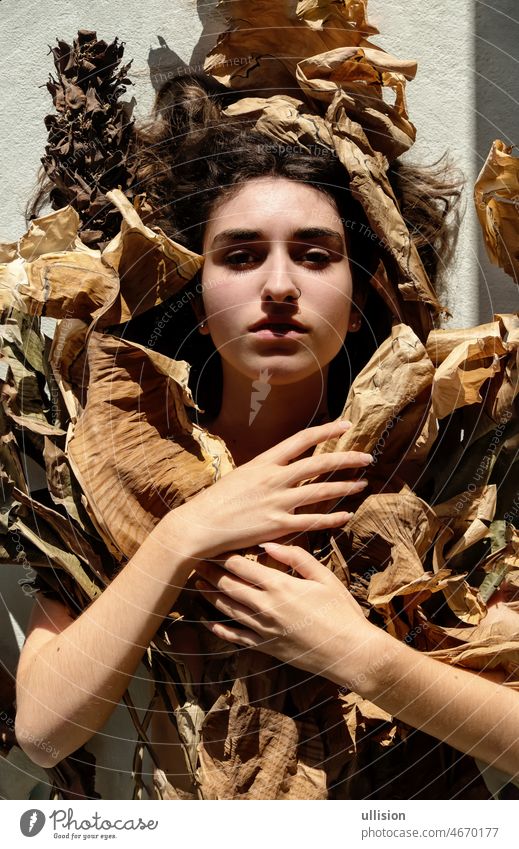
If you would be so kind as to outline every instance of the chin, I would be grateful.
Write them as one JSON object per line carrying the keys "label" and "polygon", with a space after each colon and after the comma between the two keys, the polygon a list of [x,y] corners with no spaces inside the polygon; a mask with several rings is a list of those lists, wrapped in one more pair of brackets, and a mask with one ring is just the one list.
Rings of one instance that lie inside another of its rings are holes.
{"label": "chin", "polygon": [[238,370],[252,381],[259,381],[273,386],[293,384],[306,379],[313,375],[321,374],[324,385],[324,374],[326,366],[318,364],[314,361],[310,363],[297,363],[294,357],[290,358],[272,355],[261,358],[260,363],[249,364],[245,367],[242,361]]}

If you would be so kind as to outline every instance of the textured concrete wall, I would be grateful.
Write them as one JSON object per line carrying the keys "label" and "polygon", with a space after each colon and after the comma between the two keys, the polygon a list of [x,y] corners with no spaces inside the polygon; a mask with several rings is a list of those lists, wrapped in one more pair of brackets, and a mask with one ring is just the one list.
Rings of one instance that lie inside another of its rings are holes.
{"label": "textured concrete wall", "polygon": [[[466,213],[461,233],[457,261],[452,273],[449,300],[455,324],[470,324],[486,319],[494,309],[518,309],[518,299],[510,281],[486,262],[471,203],[471,187],[494,137],[519,142],[519,111],[513,96],[517,79],[519,30],[515,0],[489,0],[485,3],[472,0],[409,0],[399,3],[370,0],[371,17],[382,33],[374,41],[399,56],[416,58],[420,64],[416,80],[408,86],[409,112],[418,129],[418,140],[408,159],[418,162],[433,162],[447,150],[465,175],[468,187],[465,198]],[[49,110],[49,93],[42,87],[54,65],[46,52],[57,36],[70,42],[79,28],[95,29],[107,42],[117,36],[126,43],[126,58],[133,58],[132,75],[139,116],[147,113],[161,75],[186,65],[200,66],[220,27],[220,20],[213,12],[214,0],[188,0],[135,2],[131,0],[92,0],[87,4],[74,0],[2,0],[0,7],[0,197],[0,238],[12,240],[24,231],[23,209],[35,180],[46,137],[42,118]],[[13,669],[29,611],[27,600],[15,585],[19,572],[2,570],[3,630],[1,646],[3,660]],[[45,791],[39,783],[44,774],[17,754],[0,768],[0,796],[23,797]],[[90,746],[103,763],[103,792],[111,784],[115,798],[126,795],[122,783],[114,789],[113,776],[125,773],[123,743],[107,749],[107,736],[98,734]],[[104,730],[108,736],[131,736],[130,729],[117,718]]]}

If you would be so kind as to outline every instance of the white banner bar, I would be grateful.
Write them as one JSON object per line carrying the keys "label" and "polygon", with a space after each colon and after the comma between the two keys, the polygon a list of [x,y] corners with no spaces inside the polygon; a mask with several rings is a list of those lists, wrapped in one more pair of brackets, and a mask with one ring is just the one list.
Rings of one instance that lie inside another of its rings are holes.
{"label": "white banner bar", "polygon": [[323,849],[327,846],[342,849],[395,847],[399,849],[420,847],[449,849],[453,847],[505,849],[518,849],[517,801],[411,801],[367,802],[363,801],[307,802],[182,802],[96,800],[71,802],[37,801],[34,806],[25,801],[5,800],[3,804],[3,846],[40,848],[63,845],[111,845],[118,848],[151,846],[155,849],[237,849],[277,849],[288,843],[298,849]]}

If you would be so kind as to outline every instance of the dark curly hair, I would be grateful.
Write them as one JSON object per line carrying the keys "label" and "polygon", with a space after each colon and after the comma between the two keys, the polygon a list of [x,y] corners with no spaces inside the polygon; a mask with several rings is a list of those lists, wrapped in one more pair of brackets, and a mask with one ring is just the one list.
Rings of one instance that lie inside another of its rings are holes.
{"label": "dark curly hair", "polygon": [[[132,190],[146,194],[148,214],[142,216],[147,223],[159,226],[170,238],[201,254],[204,230],[216,204],[231,197],[245,181],[262,176],[277,176],[302,182],[324,193],[335,202],[341,219],[357,222],[353,239],[344,227],[354,285],[353,297],[363,316],[361,331],[347,336],[345,344],[330,365],[328,399],[331,416],[340,414],[350,382],[390,331],[394,316],[369,282],[381,258],[376,244],[368,237],[370,230],[362,207],[349,191],[347,172],[333,149],[313,144],[310,152],[302,147],[284,146],[254,129],[252,120],[234,119],[221,113],[225,107],[244,95],[228,89],[204,73],[186,73],[168,80],[157,94],[151,118],[135,126],[129,167],[136,173]],[[437,289],[455,246],[458,226],[456,207],[462,181],[449,176],[449,164],[441,161],[426,169],[396,161],[387,173],[406,222],[431,281]],[[181,295],[111,331],[154,348],[170,356],[191,363],[190,384],[198,403],[210,415],[217,415],[221,391],[221,366],[210,337],[197,334],[198,322],[189,302],[201,299],[200,273],[183,289]]]}
{"label": "dark curly hair", "polygon": [[[369,281],[380,259],[375,242],[362,235],[370,233],[363,209],[350,193],[346,171],[333,149],[312,144],[311,152],[279,144],[254,129],[249,122],[222,115],[222,109],[241,96],[204,74],[185,74],[169,80],[158,93],[151,119],[137,127],[135,152],[137,190],[143,190],[153,211],[152,220],[174,240],[201,254],[205,227],[217,203],[234,195],[245,181],[262,176],[277,176],[306,183],[334,200],[341,218],[357,222],[353,239],[345,232],[354,285],[353,299],[362,310],[363,320],[360,331],[347,337],[345,344],[330,364],[327,398],[331,417],[340,414],[351,381],[390,332],[393,317]],[[448,179],[448,164],[441,162],[427,169],[395,162],[388,175],[403,215],[431,281],[438,287],[443,271],[454,250],[458,224],[455,208],[460,192],[460,177]],[[210,337],[198,334],[194,312],[185,306],[201,295],[200,274],[182,292],[173,320],[165,324],[165,333],[155,332],[164,312],[159,308],[119,329],[128,337],[154,345],[162,352],[191,363],[190,384],[201,407],[210,415],[217,415],[221,391],[221,366]]]}

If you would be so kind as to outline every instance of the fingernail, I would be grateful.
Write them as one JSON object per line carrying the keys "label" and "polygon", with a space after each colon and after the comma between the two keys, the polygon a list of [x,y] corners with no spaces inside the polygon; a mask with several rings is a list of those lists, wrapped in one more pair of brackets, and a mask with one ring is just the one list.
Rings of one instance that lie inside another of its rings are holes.
{"label": "fingernail", "polygon": [[259,547],[265,549],[268,547],[273,547],[277,548],[282,547],[280,544],[271,542],[270,542],[263,544],[259,544]]}
{"label": "fingernail", "polygon": [[342,420],[338,422],[337,423],[339,427],[343,427],[344,429],[348,429],[352,427],[352,423],[350,421],[344,420]]}
{"label": "fingernail", "polygon": [[367,463],[372,463],[373,461],[373,455],[371,454],[362,452],[361,455],[362,459]]}

